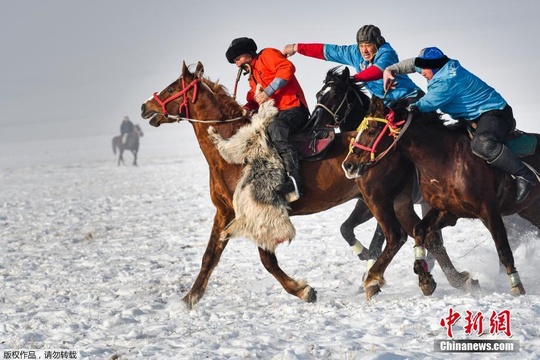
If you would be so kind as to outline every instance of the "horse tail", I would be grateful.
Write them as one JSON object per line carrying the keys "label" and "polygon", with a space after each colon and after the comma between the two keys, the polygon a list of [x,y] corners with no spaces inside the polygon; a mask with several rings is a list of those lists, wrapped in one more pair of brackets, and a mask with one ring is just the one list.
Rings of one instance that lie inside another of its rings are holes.
{"label": "horse tail", "polygon": [[116,143],[115,139],[117,138],[113,138],[112,141],[113,154],[116,155]]}

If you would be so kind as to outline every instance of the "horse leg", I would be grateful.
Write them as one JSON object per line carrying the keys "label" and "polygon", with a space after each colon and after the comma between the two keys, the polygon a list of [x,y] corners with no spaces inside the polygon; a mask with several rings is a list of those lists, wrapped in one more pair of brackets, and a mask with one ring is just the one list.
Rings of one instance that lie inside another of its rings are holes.
{"label": "horse leg", "polygon": [[[532,233],[539,237],[540,214],[537,213],[540,211],[540,206],[534,207],[534,203],[532,209],[530,205],[527,209],[525,209],[523,215],[518,213],[508,216],[504,216],[503,219],[507,233],[508,240],[512,250],[516,251],[523,242],[523,232]],[[506,269],[503,264],[499,262],[499,273],[506,273]],[[534,223],[536,220],[537,224]]]}
{"label": "horse leg", "polygon": [[515,267],[513,255],[512,251],[509,245],[505,226],[497,207],[487,204],[485,207],[485,212],[486,216],[480,217],[490,232],[494,241],[499,257],[500,262],[505,266],[507,274],[509,278],[511,287],[511,294],[515,296],[521,295],[525,295],[526,293],[517,271]]}
{"label": "horse leg", "polygon": [[381,254],[369,270],[363,283],[366,299],[369,300],[380,291],[380,288],[385,285],[384,272],[401,247],[406,241],[407,235],[401,226],[394,211],[392,203],[388,203],[386,199],[379,201],[370,201],[370,203],[376,205],[372,207],[373,214],[382,228],[387,242],[387,244]]}
{"label": "horse leg", "polygon": [[[354,232],[354,228],[374,217],[362,198],[359,198],[353,211],[341,226],[340,231],[342,236],[350,246],[353,253],[361,260],[368,260],[371,254],[369,252],[356,238]],[[373,239],[378,242],[380,241],[375,234]],[[384,240],[384,236],[381,231],[382,239],[382,243]],[[370,250],[373,243],[373,241],[370,245]]]}
{"label": "horse leg", "polygon": [[415,239],[415,255],[414,272],[418,274],[419,278],[419,283],[424,295],[432,295],[430,287],[432,275],[429,272],[425,256],[425,247],[432,253],[439,264],[449,283],[453,287],[466,292],[476,292],[480,290],[479,282],[471,277],[470,273],[466,271],[458,272],[450,259],[439,234],[441,229],[447,226],[452,226],[456,224],[457,218],[450,213],[433,209],[430,209],[425,215],[421,221],[415,225],[413,232]]}
{"label": "horse leg", "polygon": [[316,291],[304,281],[296,281],[287,275],[279,266],[275,253],[265,250],[259,247],[259,253],[261,261],[268,272],[274,276],[288,293],[296,296],[302,300],[309,303],[316,302]]}
{"label": "horse leg", "polygon": [[133,164],[134,166],[138,166],[137,161],[137,151],[132,151],[134,158]]}
{"label": "horse leg", "polygon": [[210,277],[214,269],[217,265],[224,250],[228,243],[228,240],[220,240],[221,232],[232,219],[235,214],[223,215],[218,212],[214,218],[214,222],[209,241],[202,259],[202,264],[198,275],[194,283],[188,293],[182,299],[190,310],[196,304],[197,304],[204,294]]}
{"label": "horse leg", "polygon": [[538,200],[531,204],[526,208],[522,210],[517,214],[521,216],[521,217],[528,221],[533,225],[540,231],[540,199],[538,199]]}
{"label": "horse leg", "polygon": [[123,148],[120,148],[119,150],[119,154],[118,165],[119,167],[121,163],[124,164],[123,153]]}
{"label": "horse leg", "polygon": [[[428,264],[428,271],[432,271],[433,267],[432,258],[435,259],[441,268],[450,285],[455,288],[464,291],[475,291],[479,290],[479,284],[477,280],[473,279],[468,271],[459,272],[455,267],[450,258],[445,248],[441,229],[451,224],[436,223],[435,226],[431,232],[427,233],[425,241],[428,252],[427,254],[426,261]],[[431,208],[424,199],[419,205],[421,205],[422,215],[425,216]]]}

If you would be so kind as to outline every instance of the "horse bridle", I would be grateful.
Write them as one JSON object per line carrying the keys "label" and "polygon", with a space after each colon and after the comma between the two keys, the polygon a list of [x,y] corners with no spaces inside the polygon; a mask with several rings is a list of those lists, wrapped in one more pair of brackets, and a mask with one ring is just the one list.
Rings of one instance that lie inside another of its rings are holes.
{"label": "horse bridle", "polygon": [[[384,118],[372,117],[365,117],[357,129],[358,133],[354,139],[351,139],[351,143],[349,151],[349,155],[355,147],[370,153],[370,161],[367,165],[373,165],[382,159],[390,150],[396,146],[397,142],[405,132],[412,120],[412,111],[408,116],[406,120],[395,122],[394,117],[394,112],[391,110]],[[377,121],[385,124],[383,128],[370,146],[366,146],[359,143],[360,137],[363,131],[367,129],[369,121]],[[393,142],[383,151],[378,155],[376,155],[379,143],[386,134],[394,138]],[[400,128],[401,124],[404,126]]]}
{"label": "horse bridle", "polygon": [[[153,99],[162,107],[162,111],[161,115],[166,118],[175,120],[178,122],[184,120],[197,123],[226,123],[246,119],[246,116],[241,116],[236,118],[223,120],[198,120],[189,118],[189,103],[187,93],[192,87],[194,91],[191,103],[196,103],[198,92],[198,85],[201,84],[205,86],[210,92],[214,93],[207,84],[204,83],[201,78],[196,78],[193,80],[186,86],[182,75],[179,80],[182,84],[182,90],[162,101],[158,96],[157,92],[153,92]],[[181,97],[184,96],[184,98],[178,109],[178,115],[169,114],[166,108],[167,104]],[[182,109],[185,109],[185,116],[182,115]]]}
{"label": "horse bridle", "polygon": [[[174,119],[182,118],[181,114],[184,107],[186,117],[189,117],[189,112],[187,92],[192,88],[194,89],[194,95],[193,93],[192,103],[196,102],[198,91],[198,85],[201,81],[201,78],[196,78],[185,87],[184,77],[180,77],[179,82],[181,79],[182,86],[182,90],[177,93],[172,95],[163,101],[158,97],[157,92],[154,92],[153,97],[156,102],[161,106],[163,111],[162,114],[166,119],[170,117]],[[179,106],[178,115],[170,115],[166,108],[167,104],[177,99],[182,96],[184,96],[184,100]]]}
{"label": "horse bridle", "polygon": [[[349,93],[352,91],[362,106],[363,102],[358,92],[358,90],[351,86],[348,86],[343,98],[335,111],[333,111],[325,105],[319,102],[315,106],[313,112],[315,112],[317,108],[321,108],[328,112],[332,117],[334,121],[334,126],[336,127],[340,125],[348,116],[351,111],[352,111],[354,102],[349,102],[348,97]],[[340,119],[339,113],[341,109],[345,103],[347,107],[345,111],[344,116]],[[329,81],[326,85],[330,86],[335,81]]]}

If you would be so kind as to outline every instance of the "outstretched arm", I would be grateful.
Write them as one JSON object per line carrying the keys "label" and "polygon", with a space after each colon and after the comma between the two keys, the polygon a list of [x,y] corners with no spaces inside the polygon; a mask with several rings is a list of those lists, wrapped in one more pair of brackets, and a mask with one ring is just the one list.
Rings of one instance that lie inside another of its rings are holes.
{"label": "outstretched arm", "polygon": [[300,43],[296,44],[289,44],[285,46],[283,50],[283,54],[288,57],[293,55],[297,53],[297,52],[305,56],[311,57],[323,60],[325,60],[324,53],[324,44],[320,43],[315,43],[309,44]]}
{"label": "outstretched arm", "polygon": [[400,74],[407,74],[416,72],[416,68],[414,64],[415,58],[410,58],[401,61],[390,66],[385,69],[383,73],[383,83],[386,92],[390,87],[395,88],[396,81],[395,79],[395,75]]}

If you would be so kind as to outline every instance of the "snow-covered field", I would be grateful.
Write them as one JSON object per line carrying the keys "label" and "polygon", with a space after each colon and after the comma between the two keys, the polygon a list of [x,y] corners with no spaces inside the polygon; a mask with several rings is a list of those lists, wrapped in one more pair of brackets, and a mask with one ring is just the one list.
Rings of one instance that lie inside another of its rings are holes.
{"label": "snow-covered field", "polygon": [[[418,359],[537,359],[540,352],[540,278],[538,274],[539,244],[537,236],[518,231],[523,244],[513,253],[528,295],[516,298],[510,295],[508,277],[499,273],[495,248],[486,229],[477,220],[460,220],[455,227],[443,230],[446,246],[458,269],[471,271],[484,288],[477,298],[450,288],[438,267],[433,272],[439,286],[431,298],[421,295],[413,269],[412,239],[403,248],[386,272],[387,287],[369,304],[359,290],[365,265],[351,253],[338,228],[354,206],[354,201],[321,214],[292,218],[298,234],[291,244],[279,245],[277,255],[281,266],[291,277],[306,279],[318,292],[318,302],[309,305],[286,293],[260,263],[256,246],[245,239],[231,239],[200,303],[190,312],[179,299],[188,291],[197,275],[211,228],[214,211],[208,195],[207,166],[192,137],[185,135],[192,131],[188,124],[169,125],[150,131],[145,123],[146,136],[142,140],[138,167],[116,165],[108,137],[68,139],[46,142],[0,144],[0,359],[8,349],[52,349],[75,350],[86,359]],[[456,340],[515,340],[519,345],[519,353],[434,353],[434,340],[448,340],[447,329],[439,324],[452,310],[462,315],[452,328]],[[490,334],[490,314],[502,314],[509,309],[511,338],[501,330]],[[469,336],[464,328],[467,311],[484,314],[482,337],[474,329]],[[355,231],[366,245],[376,225],[372,220]],[[125,154],[126,162],[131,162],[131,154]]]}

